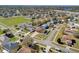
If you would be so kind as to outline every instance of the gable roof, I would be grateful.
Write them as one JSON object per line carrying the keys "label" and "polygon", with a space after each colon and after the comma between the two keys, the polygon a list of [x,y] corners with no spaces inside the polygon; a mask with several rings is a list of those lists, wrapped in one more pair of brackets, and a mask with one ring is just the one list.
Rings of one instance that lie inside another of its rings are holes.
{"label": "gable roof", "polygon": [[17,49],[19,46],[19,44],[15,42],[16,43],[8,42],[3,44],[4,49],[8,50],[6,51],[12,51],[10,50]]}
{"label": "gable roof", "polygon": [[23,47],[17,52],[20,53],[31,53],[32,49],[28,47]]}

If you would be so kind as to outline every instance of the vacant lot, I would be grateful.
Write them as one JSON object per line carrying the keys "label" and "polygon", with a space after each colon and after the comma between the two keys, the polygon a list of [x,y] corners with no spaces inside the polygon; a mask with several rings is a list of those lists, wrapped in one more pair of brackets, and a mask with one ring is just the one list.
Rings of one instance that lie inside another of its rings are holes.
{"label": "vacant lot", "polygon": [[22,17],[16,17],[4,18],[0,17],[0,22],[5,24],[6,25],[10,26],[15,25],[22,23],[27,23],[31,22],[31,19],[25,19],[27,18],[20,16]]}

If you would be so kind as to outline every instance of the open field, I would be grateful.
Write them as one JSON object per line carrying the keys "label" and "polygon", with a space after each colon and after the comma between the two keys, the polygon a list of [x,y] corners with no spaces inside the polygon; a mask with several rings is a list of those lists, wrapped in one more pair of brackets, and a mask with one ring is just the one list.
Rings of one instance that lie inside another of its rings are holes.
{"label": "open field", "polygon": [[16,17],[4,18],[0,17],[0,22],[5,24],[6,25],[10,26],[15,25],[22,23],[27,23],[31,22],[31,19],[27,19],[21,16],[20,17]]}

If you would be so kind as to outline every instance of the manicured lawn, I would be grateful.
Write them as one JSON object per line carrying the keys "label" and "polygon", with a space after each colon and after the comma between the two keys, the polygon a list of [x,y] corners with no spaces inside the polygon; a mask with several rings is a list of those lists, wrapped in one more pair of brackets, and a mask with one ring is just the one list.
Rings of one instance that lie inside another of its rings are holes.
{"label": "manicured lawn", "polygon": [[15,37],[9,39],[11,40],[9,41],[14,42],[18,40],[19,39]]}
{"label": "manicured lawn", "polygon": [[22,17],[16,17],[4,18],[0,18],[0,22],[5,24],[6,25],[10,26],[15,25],[22,23],[27,23],[31,22],[31,19],[27,19],[21,16]]}
{"label": "manicured lawn", "polygon": [[0,28],[0,35],[4,33],[3,32]]}
{"label": "manicured lawn", "polygon": [[24,29],[25,34],[26,33],[30,31],[26,28],[27,29]]}

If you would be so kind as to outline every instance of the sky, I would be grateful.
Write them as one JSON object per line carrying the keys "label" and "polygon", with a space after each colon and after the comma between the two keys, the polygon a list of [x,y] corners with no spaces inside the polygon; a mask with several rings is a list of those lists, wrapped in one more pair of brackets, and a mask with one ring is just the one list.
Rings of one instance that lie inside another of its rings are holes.
{"label": "sky", "polygon": [[0,0],[0,5],[79,5],[79,0]]}

